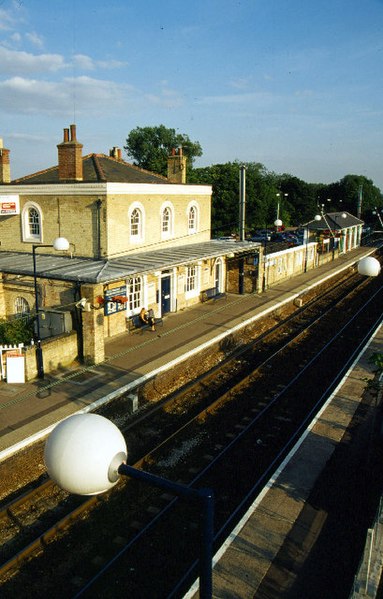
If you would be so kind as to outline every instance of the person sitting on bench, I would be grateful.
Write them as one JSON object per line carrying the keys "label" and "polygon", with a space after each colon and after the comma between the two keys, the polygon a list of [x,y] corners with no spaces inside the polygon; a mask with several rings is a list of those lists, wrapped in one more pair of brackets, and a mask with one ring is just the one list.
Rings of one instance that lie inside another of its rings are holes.
{"label": "person sitting on bench", "polygon": [[141,323],[144,325],[150,325],[152,331],[155,331],[155,319],[154,317],[149,315],[145,308],[142,308],[139,314],[139,318]]}

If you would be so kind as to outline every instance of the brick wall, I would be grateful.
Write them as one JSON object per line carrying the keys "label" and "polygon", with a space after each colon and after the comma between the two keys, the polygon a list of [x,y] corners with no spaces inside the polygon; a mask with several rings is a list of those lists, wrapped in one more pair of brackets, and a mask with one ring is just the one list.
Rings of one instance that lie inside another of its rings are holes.
{"label": "brick wall", "polygon": [[[46,374],[66,368],[75,362],[78,355],[77,333],[74,332],[62,335],[42,342],[44,370]],[[26,349],[26,381],[31,380],[37,377],[36,357],[35,352],[35,345]]]}

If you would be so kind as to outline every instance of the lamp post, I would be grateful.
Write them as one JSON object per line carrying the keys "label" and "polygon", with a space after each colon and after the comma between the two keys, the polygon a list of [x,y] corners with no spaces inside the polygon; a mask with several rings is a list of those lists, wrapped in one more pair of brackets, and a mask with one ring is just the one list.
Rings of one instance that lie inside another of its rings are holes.
{"label": "lamp post", "polygon": [[110,421],[104,417],[94,414],[77,414],[60,422],[49,436],[45,448],[44,457],[47,470],[51,478],[62,488],[72,493],[83,495],[95,495],[107,491],[117,483],[120,474],[148,483],[152,486],[168,491],[175,495],[200,504],[203,512],[202,520],[203,532],[200,547],[200,599],[212,599],[212,567],[214,528],[214,502],[213,493],[209,488],[195,489],[163,478],[127,465],[127,446],[120,430]]}
{"label": "lamp post", "polygon": [[[332,258],[334,261],[335,257],[335,236],[327,220],[326,216],[324,212],[324,204],[322,204],[321,207],[321,213],[317,215],[315,215],[314,220],[319,221],[323,219],[329,231],[332,238]],[[326,200],[330,202],[331,202],[331,199]]]}
{"label": "lamp post", "polygon": [[276,216],[276,220],[279,220],[280,208],[280,203],[283,197],[286,199],[288,197],[288,193],[281,194],[283,193],[280,192],[278,193],[276,193],[277,199],[278,197],[277,204],[277,209]]}
{"label": "lamp post", "polygon": [[54,240],[53,244],[44,244],[32,245],[33,263],[34,290],[35,298],[36,326],[36,332],[37,336],[36,345],[36,357],[38,378],[44,378],[43,354],[41,344],[40,322],[39,315],[39,305],[37,279],[36,258],[36,249],[43,247],[52,247],[57,251],[67,251],[69,248],[69,243],[67,239],[63,237],[59,237]]}

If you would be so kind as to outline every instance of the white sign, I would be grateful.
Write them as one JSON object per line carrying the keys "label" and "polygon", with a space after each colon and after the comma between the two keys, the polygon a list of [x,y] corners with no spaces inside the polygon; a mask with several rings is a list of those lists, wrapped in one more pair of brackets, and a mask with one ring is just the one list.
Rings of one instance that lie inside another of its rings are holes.
{"label": "white sign", "polygon": [[13,194],[15,195],[0,195],[0,215],[15,215],[20,214],[20,208],[19,195]]}

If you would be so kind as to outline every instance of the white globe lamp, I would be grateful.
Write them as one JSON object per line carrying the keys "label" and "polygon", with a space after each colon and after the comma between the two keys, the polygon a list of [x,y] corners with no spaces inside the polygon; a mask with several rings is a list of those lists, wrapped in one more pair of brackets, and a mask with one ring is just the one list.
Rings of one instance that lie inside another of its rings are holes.
{"label": "white globe lamp", "polygon": [[315,214],[314,220],[319,221],[322,219],[322,216],[318,214],[316,216]]}
{"label": "white globe lamp", "polygon": [[56,251],[66,251],[68,250],[70,245],[68,240],[66,238],[62,237],[59,237],[55,239],[53,243],[53,246]]}
{"label": "white globe lamp", "polygon": [[283,223],[281,219],[277,219],[274,221],[274,225],[277,227],[281,227]]}
{"label": "white globe lamp", "polygon": [[77,414],[64,420],[57,425],[49,436],[46,444],[44,457],[47,470],[51,478],[62,488],[74,494],[87,495],[95,495],[106,491],[114,486],[119,479],[118,467],[127,460],[127,447],[123,436],[119,429],[109,420],[96,414]]}
{"label": "white globe lamp", "polygon": [[379,275],[381,268],[379,261],[376,258],[369,256],[361,259],[358,263],[358,274],[373,277]]}

